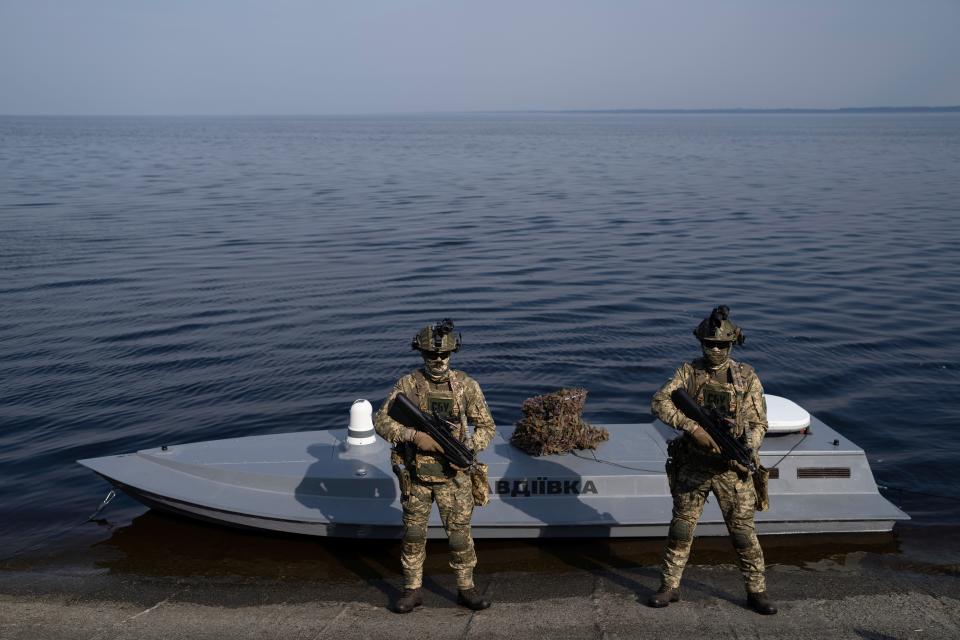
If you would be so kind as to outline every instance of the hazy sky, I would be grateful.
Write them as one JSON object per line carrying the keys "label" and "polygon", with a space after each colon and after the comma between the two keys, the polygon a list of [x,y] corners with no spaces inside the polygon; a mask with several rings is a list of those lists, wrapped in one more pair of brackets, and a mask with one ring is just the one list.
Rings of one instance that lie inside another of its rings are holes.
{"label": "hazy sky", "polygon": [[0,114],[315,114],[532,109],[908,106],[960,105],[960,0],[472,0],[310,0],[0,0]]}

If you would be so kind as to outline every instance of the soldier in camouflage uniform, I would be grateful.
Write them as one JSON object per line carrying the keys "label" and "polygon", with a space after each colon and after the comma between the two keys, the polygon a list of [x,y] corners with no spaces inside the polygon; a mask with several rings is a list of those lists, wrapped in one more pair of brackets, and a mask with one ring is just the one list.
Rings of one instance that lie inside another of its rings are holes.
{"label": "soldier in camouflage uniform", "polygon": [[661,567],[661,586],[648,602],[651,607],[663,607],[680,599],[679,588],[682,573],[690,554],[695,527],[701,515],[709,492],[715,495],[737,554],[739,567],[744,578],[750,606],[760,614],[774,614],[778,610],[766,595],[763,556],[755,531],[754,513],[758,496],[746,467],[721,457],[719,447],[705,430],[681,412],[671,400],[671,392],[682,387],[702,406],[716,409],[731,422],[735,436],[743,439],[754,452],[758,451],[768,427],[762,386],[756,373],[750,366],[729,359],[733,344],[743,344],[744,334],[729,318],[729,309],[721,305],[693,331],[701,344],[703,357],[682,365],[655,394],[652,401],[652,412],[660,420],[684,434],[670,443],[670,459],[667,470],[673,497],[673,510],[666,548]]}
{"label": "soldier in camouflage uniform", "polygon": [[[424,327],[413,340],[412,347],[420,352],[424,366],[400,378],[376,414],[374,422],[377,433],[395,446],[392,456],[395,465],[402,460],[406,468],[401,475],[409,473],[409,489],[402,498],[404,532],[401,555],[405,590],[393,607],[397,613],[407,613],[422,604],[421,586],[426,549],[428,520],[435,500],[449,541],[450,565],[456,576],[458,588],[458,603],[474,610],[490,607],[490,601],[482,597],[474,585],[473,575],[476,559],[470,525],[474,504],[471,477],[465,471],[452,467],[443,455],[440,445],[427,434],[407,427],[389,417],[388,411],[397,395],[403,393],[426,413],[435,412],[457,426],[454,434],[475,451],[485,449],[495,435],[495,425],[479,384],[463,372],[449,369],[450,354],[460,349],[460,336],[452,334],[453,322],[444,320],[434,325]],[[468,432],[468,421],[474,424],[473,435]]]}

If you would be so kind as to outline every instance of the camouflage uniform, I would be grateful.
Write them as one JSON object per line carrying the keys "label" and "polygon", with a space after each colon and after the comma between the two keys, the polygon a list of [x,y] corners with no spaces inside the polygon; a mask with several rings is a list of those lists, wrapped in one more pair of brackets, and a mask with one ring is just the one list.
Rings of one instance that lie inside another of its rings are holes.
{"label": "camouflage uniform", "polygon": [[670,472],[672,476],[673,513],[662,565],[661,589],[677,589],[690,553],[695,527],[702,513],[705,501],[711,490],[716,497],[735,549],[748,594],[765,592],[764,564],[763,555],[755,531],[754,517],[756,494],[751,477],[732,468],[721,456],[694,444],[687,435],[698,427],[677,408],[669,397],[674,390],[682,387],[702,406],[715,408],[735,421],[734,435],[739,437],[745,434],[747,445],[757,452],[768,427],[762,386],[754,370],[748,365],[729,360],[715,371],[703,357],[681,366],[653,397],[652,411],[656,417],[686,434],[670,446],[674,467]]}
{"label": "camouflage uniform", "polygon": [[[426,548],[428,522],[433,502],[437,502],[441,520],[448,537],[451,557],[450,562],[460,590],[473,589],[473,572],[476,562],[473,539],[470,534],[470,523],[474,505],[471,480],[467,473],[452,468],[444,457],[417,451],[412,460],[410,497],[402,502],[404,531],[401,558],[406,589],[417,589],[421,587]],[[405,427],[388,416],[388,411],[398,393],[403,393],[427,413],[434,411],[459,426],[454,435],[477,451],[487,448],[495,433],[495,425],[479,384],[461,371],[450,370],[444,381],[435,382],[429,378],[424,369],[418,369],[400,379],[377,412],[374,420],[376,432],[387,441],[396,444],[402,441]],[[470,435],[467,421],[474,423],[474,433]]]}

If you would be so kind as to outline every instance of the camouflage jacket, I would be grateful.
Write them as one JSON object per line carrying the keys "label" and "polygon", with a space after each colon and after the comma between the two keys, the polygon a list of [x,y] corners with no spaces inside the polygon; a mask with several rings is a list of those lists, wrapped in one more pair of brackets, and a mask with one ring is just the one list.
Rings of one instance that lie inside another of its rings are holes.
{"label": "camouflage jacket", "polygon": [[[736,423],[735,433],[737,437],[746,434],[747,445],[757,452],[768,428],[766,408],[762,385],[754,369],[746,364],[729,360],[724,373],[729,385],[734,389],[735,409],[733,417]],[[675,373],[653,396],[651,408],[654,415],[669,426],[687,433],[694,429],[696,423],[684,415],[673,403],[670,396],[675,389],[684,388],[700,405],[704,405],[704,390],[713,379],[704,358],[699,358],[691,362],[684,363]],[[697,452],[707,456],[712,455],[698,448]]]}
{"label": "camouflage jacket", "polygon": [[[447,382],[433,383],[428,380],[422,369],[418,369],[399,379],[376,413],[374,419],[375,428],[378,434],[393,445],[402,442],[406,427],[388,416],[388,411],[398,393],[402,393],[419,405],[420,409],[429,413],[427,394],[436,391],[452,394],[452,405],[446,418],[458,427],[453,433],[477,452],[487,447],[495,435],[495,424],[479,384],[473,379],[461,371],[451,370]],[[418,478],[431,482],[444,480],[452,476],[454,472],[443,457],[417,452],[413,462]],[[473,434],[469,433],[468,422],[474,425]]]}

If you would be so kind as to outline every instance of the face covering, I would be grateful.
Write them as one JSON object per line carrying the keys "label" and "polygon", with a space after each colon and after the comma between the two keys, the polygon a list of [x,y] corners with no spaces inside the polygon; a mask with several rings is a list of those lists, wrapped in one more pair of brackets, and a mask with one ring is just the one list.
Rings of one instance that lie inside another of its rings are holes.
{"label": "face covering", "polygon": [[434,382],[441,382],[446,380],[449,374],[449,367],[450,353],[422,352],[425,370],[429,378]]}
{"label": "face covering", "polygon": [[702,343],[702,351],[705,358],[712,368],[719,368],[728,361],[732,347],[732,343],[711,343],[706,341]]}

